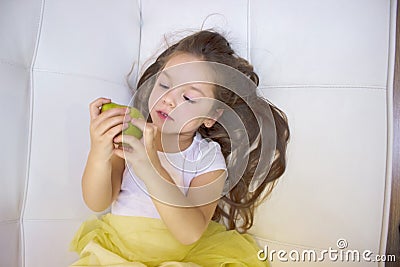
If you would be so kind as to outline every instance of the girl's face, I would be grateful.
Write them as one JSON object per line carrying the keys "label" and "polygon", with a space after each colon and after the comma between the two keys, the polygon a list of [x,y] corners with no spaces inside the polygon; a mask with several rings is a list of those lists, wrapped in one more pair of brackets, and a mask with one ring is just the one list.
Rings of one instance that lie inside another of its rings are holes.
{"label": "girl's face", "polygon": [[[203,124],[210,128],[215,122],[211,113],[214,102],[216,101],[214,97],[214,86],[212,83],[212,77],[210,69],[199,58],[187,53],[181,53],[171,57],[162,71],[158,76],[149,98],[149,105],[150,115],[154,124],[164,133],[175,134],[193,134]],[[208,80],[210,83],[203,82]]]}

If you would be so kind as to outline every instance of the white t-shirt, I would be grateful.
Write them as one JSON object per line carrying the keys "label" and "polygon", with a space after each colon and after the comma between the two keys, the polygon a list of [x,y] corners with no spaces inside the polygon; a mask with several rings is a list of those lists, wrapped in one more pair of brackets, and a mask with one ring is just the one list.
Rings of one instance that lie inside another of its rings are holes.
{"label": "white t-shirt", "polygon": [[[226,170],[225,160],[222,154],[219,143],[209,140],[203,139],[199,133],[197,132],[191,145],[185,151],[174,153],[170,153],[158,152],[159,157],[162,165],[169,173],[184,194],[186,194],[193,178],[208,172],[221,169]],[[133,168],[125,168],[123,175],[120,193],[117,198],[113,203],[111,207],[111,213],[118,215],[131,216],[138,216],[156,218],[160,218],[155,206],[147,192],[144,182],[134,174]]]}

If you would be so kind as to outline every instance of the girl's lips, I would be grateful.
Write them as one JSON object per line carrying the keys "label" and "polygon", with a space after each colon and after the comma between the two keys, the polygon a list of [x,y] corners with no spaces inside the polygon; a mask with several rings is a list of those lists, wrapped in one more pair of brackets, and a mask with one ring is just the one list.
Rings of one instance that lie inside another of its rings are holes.
{"label": "girl's lips", "polygon": [[159,117],[163,120],[174,120],[169,116],[168,115],[168,114],[162,111],[158,110],[159,111],[156,111]]}

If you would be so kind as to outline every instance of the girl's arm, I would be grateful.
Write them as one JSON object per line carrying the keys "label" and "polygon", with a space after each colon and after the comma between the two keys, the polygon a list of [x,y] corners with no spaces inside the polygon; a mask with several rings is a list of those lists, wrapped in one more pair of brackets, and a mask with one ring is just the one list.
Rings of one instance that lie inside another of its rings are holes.
{"label": "girl's arm", "polygon": [[120,190],[125,163],[122,159],[114,155],[110,160],[104,162],[103,160],[96,155],[96,153],[91,151],[89,155],[84,173],[82,177],[82,192],[85,203],[92,210],[98,212],[107,209],[116,198]]}
{"label": "girl's arm", "polygon": [[226,174],[225,170],[219,170],[208,172],[193,178],[188,191],[187,196],[183,194],[167,171],[162,166],[155,145],[155,137],[157,133],[157,128],[143,120],[135,119],[131,122],[143,130],[143,143],[135,137],[127,135],[120,135],[115,138],[114,142],[126,142],[131,147],[124,147],[124,151],[115,149],[114,153],[122,159],[125,159],[138,177],[143,180],[150,195],[162,219],[175,238],[184,244],[190,244],[196,242],[201,236],[207,227],[213,215],[225,183]]}
{"label": "girl's arm", "polygon": [[192,181],[187,195],[185,196],[173,182],[171,177],[167,171],[160,166],[156,167],[158,171],[151,174],[144,180],[149,193],[152,197],[154,203],[162,219],[169,229],[172,234],[183,244],[191,244],[197,241],[206,229],[212,218],[223,188],[226,176],[226,171],[222,170],[211,171],[195,177]]}
{"label": "girl's arm", "polygon": [[86,165],[82,178],[82,192],[84,200],[88,207],[94,211],[102,211],[109,207],[112,202],[116,197],[120,189],[124,164],[124,160],[114,155],[114,150],[117,150],[112,139],[126,127],[123,123],[129,120],[129,116],[125,116],[126,108],[115,108],[101,113],[100,109],[102,105],[112,100],[104,98],[98,98],[90,104],[90,130],[91,146]]}
{"label": "girl's arm", "polygon": [[163,221],[177,240],[184,244],[190,244],[196,242],[201,236],[207,227],[211,219],[222,192],[226,176],[225,170],[218,170],[205,173],[194,178],[191,183],[187,195],[184,195],[175,183],[169,173],[162,167],[156,151],[152,137],[156,130],[149,125],[144,132],[144,145],[135,137],[125,135],[124,138],[120,135],[113,141],[118,142],[124,141],[129,144],[130,148],[126,146],[125,151],[113,151],[118,157],[124,158],[133,169],[136,175],[143,180],[150,195]]}

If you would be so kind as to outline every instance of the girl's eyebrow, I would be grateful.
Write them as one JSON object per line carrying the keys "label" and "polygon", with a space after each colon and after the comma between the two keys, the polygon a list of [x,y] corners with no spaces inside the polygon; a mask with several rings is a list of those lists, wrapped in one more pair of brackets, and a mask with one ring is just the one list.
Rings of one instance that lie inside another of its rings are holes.
{"label": "girl's eyebrow", "polygon": [[[196,91],[204,96],[206,96],[202,90],[192,85],[191,84],[190,89],[191,89]],[[164,75],[165,76],[170,80],[171,80],[171,78],[169,74],[165,71],[162,71],[160,75]]]}
{"label": "girl's eyebrow", "polygon": [[171,78],[169,74],[168,74],[165,70],[161,72],[160,75],[164,75],[165,76],[170,80],[171,80]]}
{"label": "girl's eyebrow", "polygon": [[204,96],[206,96],[203,91],[196,87],[192,85],[190,87],[191,89],[196,91],[203,95]]}

